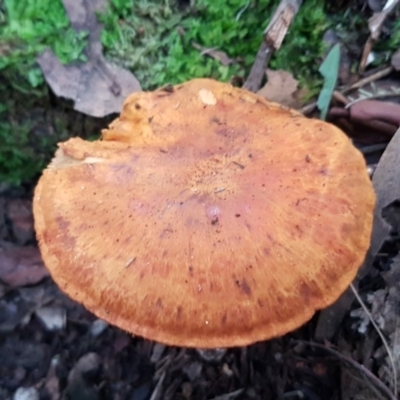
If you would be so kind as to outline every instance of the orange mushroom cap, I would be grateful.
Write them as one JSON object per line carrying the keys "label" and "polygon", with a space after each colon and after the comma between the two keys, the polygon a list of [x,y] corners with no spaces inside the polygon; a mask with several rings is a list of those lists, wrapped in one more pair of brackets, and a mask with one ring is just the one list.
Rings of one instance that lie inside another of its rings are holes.
{"label": "orange mushroom cap", "polygon": [[129,332],[170,345],[207,348],[241,346],[281,335],[298,327],[310,319],[316,311],[333,303],[352,281],[363,261],[369,245],[375,197],[362,155],[337,127],[319,120],[311,120],[294,111],[269,102],[247,91],[208,79],[196,79],[167,90],[131,94],[126,100],[121,115],[104,132],[101,140],[90,143],[76,137],[60,144],[55,157],[43,174],[35,190],[34,203],[35,227],[44,261],[59,287],[99,317]]}

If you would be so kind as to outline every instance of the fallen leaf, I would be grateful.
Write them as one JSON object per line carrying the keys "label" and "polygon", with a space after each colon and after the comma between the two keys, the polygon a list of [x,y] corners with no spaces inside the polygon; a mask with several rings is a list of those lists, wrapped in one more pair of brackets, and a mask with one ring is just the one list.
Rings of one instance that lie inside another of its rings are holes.
{"label": "fallen leaf", "polygon": [[400,199],[400,175],[399,171],[400,161],[400,130],[399,128],[389,143],[378,164],[373,176],[373,183],[377,198],[377,202],[374,215],[374,225],[372,233],[370,249],[367,256],[367,261],[370,260],[371,264],[373,259],[379,251],[390,232],[392,228],[389,222],[383,218],[382,211]]}
{"label": "fallen leaf", "polygon": [[18,199],[12,199],[8,201],[7,217],[11,224],[11,228],[13,233],[14,238],[19,245],[24,245],[33,240],[34,238],[33,216],[32,213],[32,203],[30,200]]}
{"label": "fallen leaf", "polygon": [[267,69],[266,72],[267,78],[267,82],[264,87],[259,90],[257,94],[265,98],[270,101],[276,102],[283,105],[294,108],[298,108],[299,104],[298,100],[294,96],[297,91],[298,87],[298,82],[289,72],[282,70],[275,70]]}
{"label": "fallen leaf", "polygon": [[321,112],[321,119],[325,121],[331,100],[332,94],[335,89],[338,77],[340,56],[340,45],[336,44],[329,52],[319,69],[319,71],[324,78],[324,82],[323,87],[320,93],[318,98],[317,105]]}
{"label": "fallen leaf", "polygon": [[21,247],[13,246],[8,248],[0,248],[0,280],[12,287],[17,287],[35,284],[39,282],[49,274],[42,261],[38,247],[30,246]]}
{"label": "fallen leaf", "polygon": [[400,49],[393,54],[391,60],[391,64],[396,71],[400,71]]}
{"label": "fallen leaf", "polygon": [[47,82],[57,96],[68,98],[74,101],[74,110],[96,117],[102,117],[112,113],[120,112],[123,102],[127,96],[133,92],[141,90],[139,82],[131,72],[109,62],[103,57],[100,39],[102,26],[96,18],[96,12],[103,10],[107,2],[103,0],[84,1],[64,0],[63,3],[73,28],[77,30],[84,30],[88,32],[89,40],[85,53],[87,57],[87,62],[76,62],[65,66],[61,63],[51,50],[45,50],[37,59]]}
{"label": "fallen leaf", "polygon": [[118,93],[113,93],[111,87],[112,83],[107,79],[105,79],[102,72],[95,66],[96,62],[79,63],[79,64],[63,66],[57,58],[50,50],[46,50],[37,60],[45,76],[47,82],[53,91],[58,96],[68,98],[74,101],[74,110],[96,117],[102,117],[114,113],[118,113],[122,108],[123,102],[127,96],[133,92],[140,90],[140,85],[134,76],[128,71],[104,61],[104,64],[111,75],[115,77],[115,82],[122,90]]}

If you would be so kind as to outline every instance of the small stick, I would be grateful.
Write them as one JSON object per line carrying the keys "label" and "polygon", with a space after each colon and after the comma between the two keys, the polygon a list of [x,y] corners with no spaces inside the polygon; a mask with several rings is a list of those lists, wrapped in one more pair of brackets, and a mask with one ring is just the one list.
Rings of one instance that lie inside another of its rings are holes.
{"label": "small stick", "polygon": [[350,102],[349,101],[343,94],[338,91],[335,90],[333,93],[333,98],[338,101],[345,105],[346,105]]}
{"label": "small stick", "polygon": [[346,94],[351,91],[359,88],[375,81],[384,77],[388,75],[393,71],[393,67],[389,65],[389,67],[383,69],[369,76],[358,81],[352,85],[348,87],[343,89],[341,92],[342,94]]}
{"label": "small stick", "polygon": [[265,72],[273,51],[279,50],[290,25],[298,11],[303,0],[281,0],[273,15],[271,20],[264,32],[264,39],[260,46],[250,73],[243,86],[250,91],[255,92],[260,89],[263,77],[265,76]]}
{"label": "small stick", "polygon": [[[337,92],[344,96],[351,91],[362,87],[366,85],[384,77],[388,75],[393,71],[393,66],[388,67],[373,74],[368,77],[361,79],[355,83],[350,86],[344,88],[340,91]],[[308,114],[312,112],[315,108],[318,102],[313,102],[309,104],[302,107],[299,111],[303,114]]]}
{"label": "small stick", "polygon": [[349,108],[355,104],[362,101],[369,100],[378,99],[383,98],[400,97],[400,90],[397,92],[390,92],[375,94],[373,94],[367,97],[361,97],[350,102],[347,103],[349,104],[346,104],[345,108]]}
{"label": "small stick", "polygon": [[370,371],[362,365],[357,362],[351,358],[343,354],[336,350],[326,346],[318,343],[301,340],[293,340],[294,343],[302,344],[317,348],[322,349],[330,353],[339,359],[345,362],[353,367],[357,370],[361,372],[372,382],[386,395],[387,395],[390,400],[397,400],[397,398],[387,386]]}
{"label": "small stick", "polygon": [[387,352],[391,366],[393,377],[392,375],[393,383],[394,397],[397,398],[397,372],[392,352],[386,339],[381,330],[378,326],[365,304],[362,300],[355,287],[351,283],[350,287],[359,303],[368,317],[371,323],[375,329],[381,339],[385,349]]}

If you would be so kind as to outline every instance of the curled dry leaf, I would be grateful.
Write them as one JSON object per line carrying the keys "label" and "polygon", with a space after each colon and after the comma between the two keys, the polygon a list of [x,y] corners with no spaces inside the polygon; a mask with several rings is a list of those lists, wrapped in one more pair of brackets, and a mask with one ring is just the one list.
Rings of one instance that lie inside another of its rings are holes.
{"label": "curled dry leaf", "polygon": [[298,85],[298,81],[293,77],[291,73],[283,70],[276,70],[266,69],[266,75],[268,80],[264,87],[259,90],[257,94],[262,96],[268,100],[290,107],[296,108],[300,105],[298,100],[296,99],[295,94],[297,93]]}

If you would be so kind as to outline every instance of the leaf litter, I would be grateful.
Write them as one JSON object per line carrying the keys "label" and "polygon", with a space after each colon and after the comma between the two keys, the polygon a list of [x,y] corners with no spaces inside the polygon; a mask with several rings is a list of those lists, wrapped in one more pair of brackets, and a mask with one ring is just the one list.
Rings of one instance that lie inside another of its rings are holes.
{"label": "leaf litter", "polygon": [[124,100],[130,93],[141,90],[141,86],[135,76],[129,71],[106,60],[103,55],[100,37],[102,28],[96,17],[96,12],[103,11],[108,1],[102,0],[94,0],[86,3],[79,3],[73,0],[64,0],[63,2],[72,25],[78,31],[88,31],[89,42],[85,51],[87,62],[76,62],[64,66],[50,49],[45,50],[37,59],[47,82],[57,96],[74,100],[74,110],[96,117],[102,117],[120,111]]}
{"label": "leaf litter", "polygon": [[279,103],[288,107],[294,108],[298,108],[301,104],[298,98],[297,98],[299,82],[295,79],[291,73],[281,70],[275,70],[267,69],[266,71],[267,81],[265,85],[256,93],[270,101]]}

